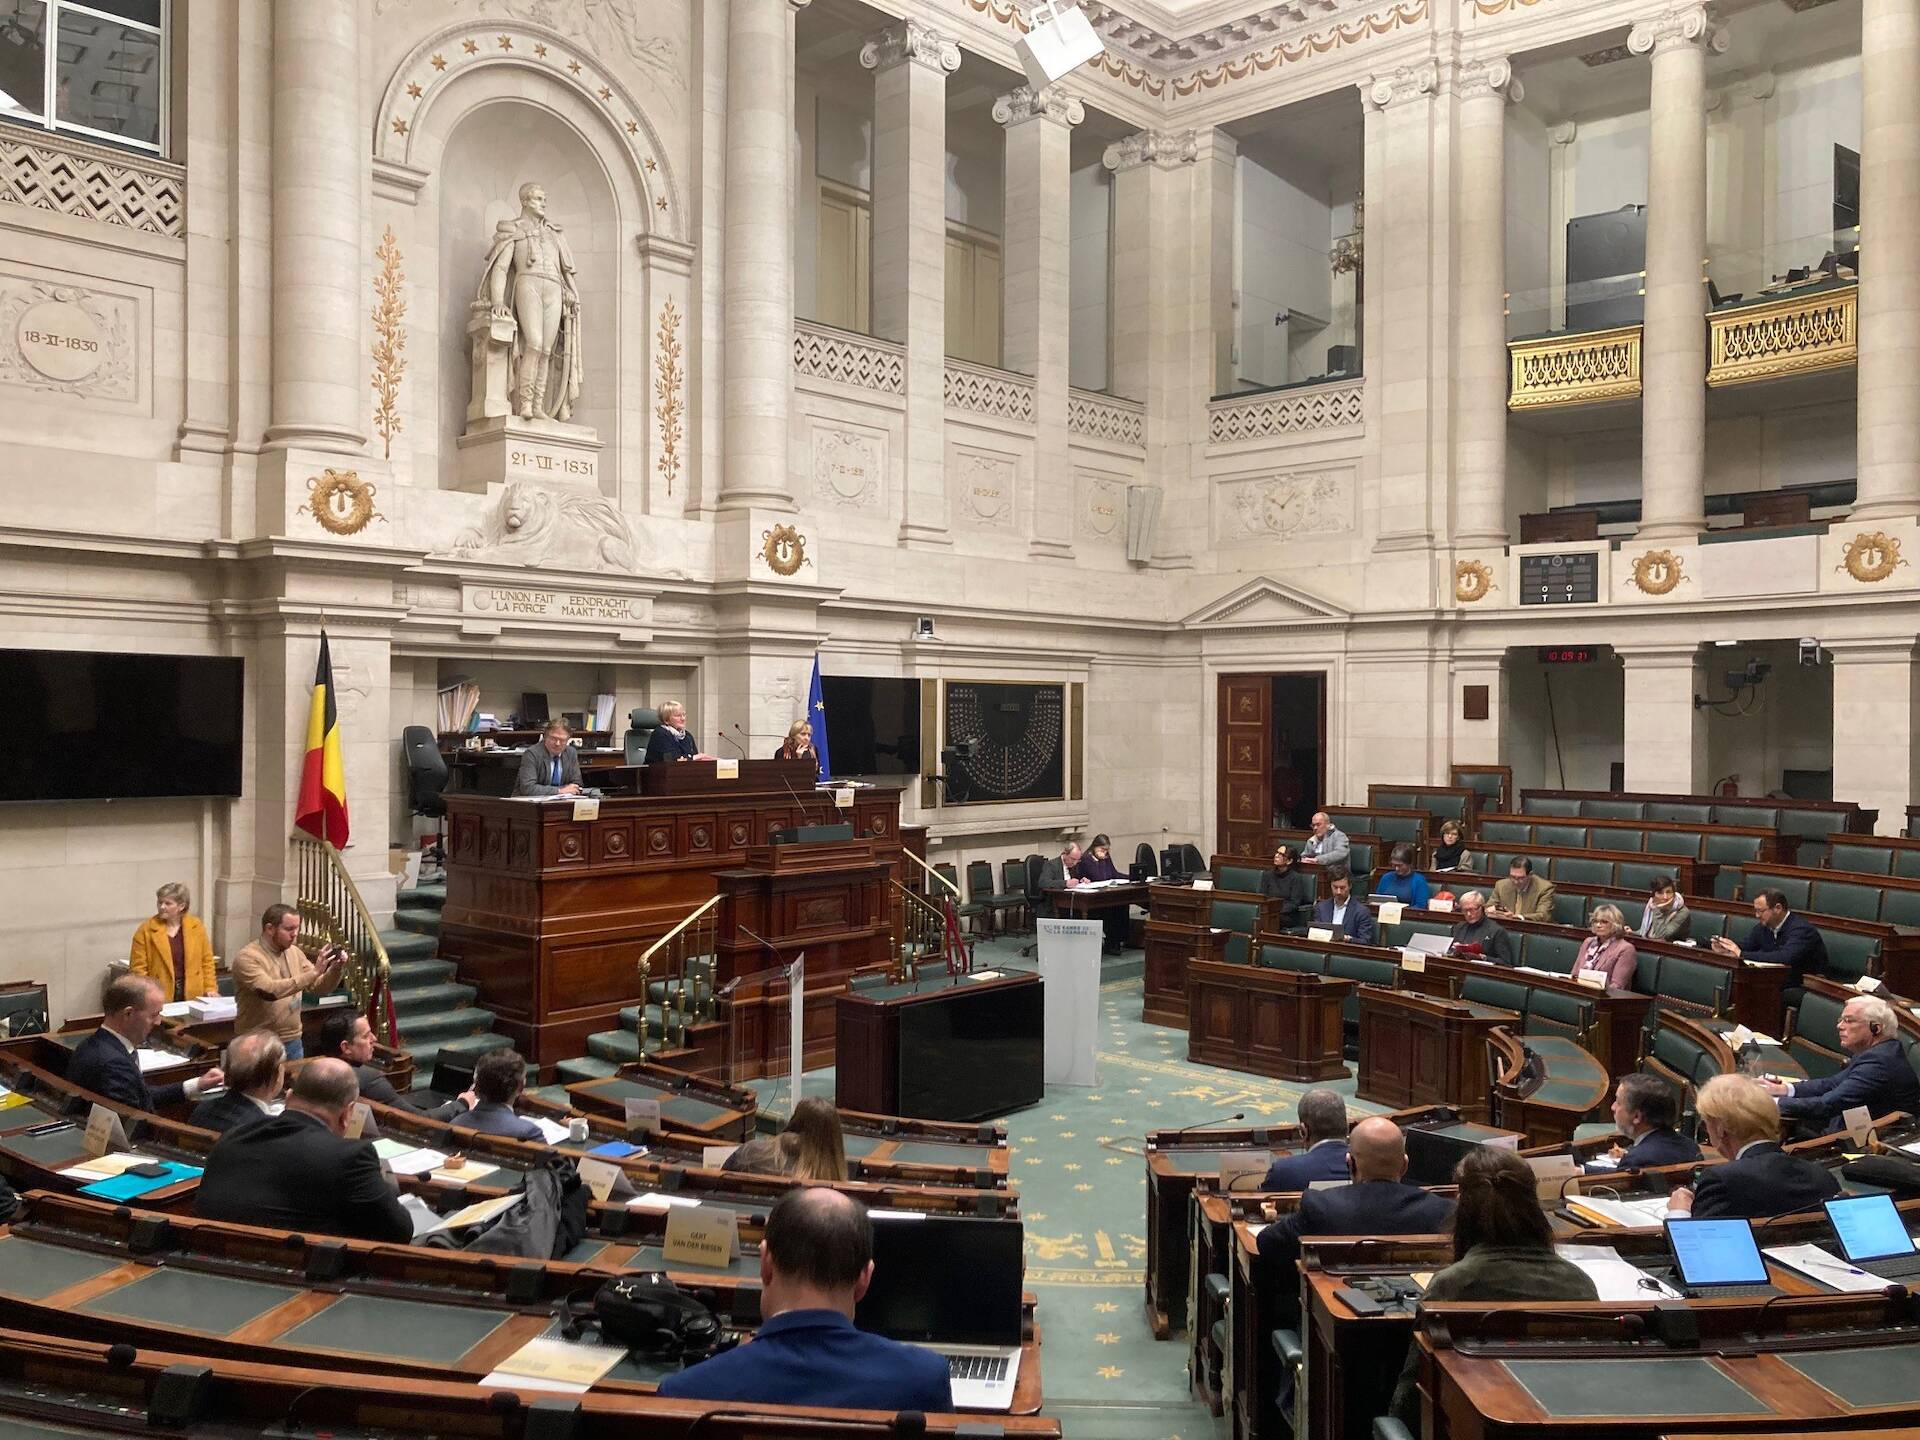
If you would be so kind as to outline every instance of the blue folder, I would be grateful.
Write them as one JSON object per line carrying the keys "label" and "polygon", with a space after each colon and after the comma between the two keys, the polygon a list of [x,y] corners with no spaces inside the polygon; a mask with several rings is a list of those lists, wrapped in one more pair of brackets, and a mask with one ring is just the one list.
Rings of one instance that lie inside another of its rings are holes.
{"label": "blue folder", "polygon": [[169,1173],[162,1177],[144,1177],[126,1173],[87,1185],[77,1192],[81,1195],[116,1202],[132,1201],[156,1190],[188,1180],[199,1178],[203,1173],[202,1168],[162,1161]]}

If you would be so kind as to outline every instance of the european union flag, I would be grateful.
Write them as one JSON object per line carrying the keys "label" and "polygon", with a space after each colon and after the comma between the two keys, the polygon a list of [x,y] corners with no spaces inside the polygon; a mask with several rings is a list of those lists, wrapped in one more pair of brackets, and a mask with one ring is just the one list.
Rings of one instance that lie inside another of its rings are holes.
{"label": "european union flag", "polygon": [[827,716],[824,703],[820,662],[816,653],[811,676],[808,706],[808,716],[812,729],[812,742],[817,761],[819,779],[823,782],[832,778],[828,738]]}

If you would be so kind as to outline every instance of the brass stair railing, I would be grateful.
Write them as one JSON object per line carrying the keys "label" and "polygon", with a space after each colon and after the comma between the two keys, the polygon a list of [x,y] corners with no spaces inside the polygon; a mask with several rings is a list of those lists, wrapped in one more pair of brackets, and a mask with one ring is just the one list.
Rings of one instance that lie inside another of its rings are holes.
{"label": "brass stair railing", "polygon": [[[919,900],[940,916],[941,937],[933,952],[943,956],[948,972],[954,974],[971,973],[973,959],[972,948],[961,936],[956,906],[961,896],[958,886],[919,857],[903,849],[902,854],[916,865],[933,884],[928,885],[928,898],[922,898],[907,888],[893,882],[900,892]],[[906,916],[896,898],[894,945],[897,957],[906,943]]]}
{"label": "brass stair railing", "polygon": [[301,921],[303,948],[310,955],[320,949],[310,938],[317,935],[344,948],[348,956],[343,978],[354,1006],[379,1030],[384,1026],[387,1043],[396,1050],[402,1044],[390,993],[390,960],[373,917],[338,851],[332,844],[304,836],[291,838],[296,880],[296,905]]}
{"label": "brass stair railing", "polygon": [[898,882],[890,880],[893,905],[892,928],[893,967],[900,978],[908,980],[917,979],[922,962],[943,959],[946,937],[946,918],[944,910]]}
{"label": "brass stair railing", "polygon": [[714,1006],[713,990],[714,954],[717,941],[717,912],[720,896],[716,894],[694,910],[639,956],[642,1000],[637,1028],[641,1058],[646,1058],[649,1027],[648,1010],[653,998],[652,977],[657,970],[664,977],[661,1002],[662,1045],[682,1046],[691,1025],[711,1018]]}

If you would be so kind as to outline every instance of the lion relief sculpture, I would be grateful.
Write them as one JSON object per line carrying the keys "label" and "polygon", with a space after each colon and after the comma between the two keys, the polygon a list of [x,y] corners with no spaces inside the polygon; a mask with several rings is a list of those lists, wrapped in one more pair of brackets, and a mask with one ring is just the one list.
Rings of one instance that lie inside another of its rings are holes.
{"label": "lion relief sculpture", "polygon": [[613,502],[603,496],[550,491],[519,481],[504,484],[497,503],[477,527],[467,530],[454,543],[453,554],[539,568],[634,571],[637,562],[635,539],[627,521]]}

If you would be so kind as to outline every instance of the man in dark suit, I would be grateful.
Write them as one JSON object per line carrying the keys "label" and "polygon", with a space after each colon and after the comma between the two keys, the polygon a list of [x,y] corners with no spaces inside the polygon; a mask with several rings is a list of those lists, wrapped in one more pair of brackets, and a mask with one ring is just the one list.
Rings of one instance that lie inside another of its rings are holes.
{"label": "man in dark suit", "polygon": [[193,1210],[201,1218],[404,1244],[412,1238],[413,1226],[370,1141],[346,1139],[348,1117],[360,1095],[353,1074],[344,1061],[320,1057],[300,1068],[283,1114],[227,1133],[210,1153]]}
{"label": "man in dark suit", "polygon": [[1612,1118],[1628,1144],[1614,1146],[1606,1160],[1589,1163],[1585,1168],[1588,1173],[1607,1173],[1621,1169],[1639,1169],[1653,1166],[1699,1162],[1702,1157],[1698,1143],[1677,1131],[1678,1106],[1672,1088],[1658,1077],[1640,1071],[1619,1080],[1612,1105]]}
{"label": "man in dark suit", "polygon": [[1377,928],[1374,916],[1364,902],[1353,898],[1351,877],[1344,867],[1330,869],[1329,878],[1331,898],[1319,900],[1313,909],[1310,924],[1311,928],[1328,928],[1334,930],[1336,936],[1360,944],[1371,945],[1376,943]]}
{"label": "man in dark suit", "polygon": [[159,1020],[164,998],[159,986],[146,977],[129,973],[110,981],[102,995],[103,1024],[77,1047],[67,1066],[65,1078],[74,1085],[130,1108],[151,1112],[197,1097],[205,1090],[217,1088],[225,1078],[217,1066],[193,1079],[149,1089],[135,1053],[146,1041]]}
{"label": "man in dark suit", "polygon": [[1299,1288],[1296,1269],[1301,1237],[1321,1235],[1396,1235],[1441,1233],[1451,1220],[1452,1203],[1404,1180],[1408,1162],[1403,1133],[1391,1119],[1373,1116],[1356,1124],[1348,1136],[1350,1185],[1305,1192],[1296,1211],[1276,1219],[1261,1231],[1258,1240],[1260,1281],[1267,1286],[1281,1324],[1298,1318]]}
{"label": "man in dark suit", "polygon": [[1786,896],[1778,888],[1762,890],[1752,901],[1756,923],[1742,944],[1723,936],[1713,937],[1711,947],[1723,955],[1788,966],[1789,973],[1783,997],[1788,1008],[1796,1007],[1804,993],[1804,977],[1808,974],[1825,974],[1829,963],[1822,935],[1809,921],[1788,909]]}
{"label": "man in dark suit", "polygon": [[525,1060],[513,1049],[496,1049],[481,1056],[475,1066],[472,1088],[479,1101],[472,1110],[455,1118],[452,1123],[455,1129],[467,1129],[514,1139],[541,1142],[546,1138],[538,1123],[514,1113],[512,1104],[524,1090]]}
{"label": "man in dark suit", "polygon": [[1849,1057],[1842,1069],[1828,1076],[1789,1083],[1762,1081],[1769,1093],[1776,1097],[1782,1118],[1798,1121],[1818,1133],[1840,1130],[1845,1110],[1864,1105],[1875,1117],[1895,1112],[1920,1113],[1920,1084],[1898,1034],[1898,1018],[1886,1002],[1868,994],[1848,1000],[1836,1022],[1839,1043]]}
{"label": "man in dark suit", "polygon": [[863,1205],[844,1193],[820,1186],[787,1190],[769,1212],[760,1253],[762,1323],[752,1341],[661,1379],[660,1396],[757,1404],[814,1405],[891,1411],[950,1412],[953,1408],[948,1362],[937,1354],[855,1329],[852,1316],[872,1277],[872,1229]]}
{"label": "man in dark suit", "polygon": [[554,720],[549,722],[538,744],[529,746],[522,754],[513,789],[514,797],[574,796],[582,793],[581,772],[577,753],[571,742],[570,728],[562,721]]}
{"label": "man in dark suit", "polygon": [[1698,1091],[1695,1108],[1706,1128],[1710,1145],[1729,1162],[1701,1169],[1693,1187],[1678,1187],[1669,1194],[1667,1215],[1701,1218],[1759,1218],[1817,1210],[1822,1202],[1841,1193],[1833,1173],[1809,1160],[1786,1154],[1777,1141],[1780,1119],[1775,1103],[1760,1082],[1744,1075],[1717,1075],[1708,1080]]}
{"label": "man in dark suit", "polygon": [[1043,862],[1038,883],[1041,894],[1041,904],[1046,914],[1055,916],[1060,913],[1054,902],[1054,892],[1077,887],[1085,883],[1078,875],[1078,867],[1083,854],[1077,841],[1068,840],[1060,854]]}
{"label": "man in dark suit", "polygon": [[261,1027],[236,1037],[228,1044],[225,1093],[199,1101],[190,1118],[191,1125],[223,1134],[271,1116],[285,1084],[285,1048],[273,1031]]}
{"label": "man in dark suit", "polygon": [[411,1095],[398,1092],[386,1075],[372,1064],[375,1048],[373,1029],[365,1015],[347,1008],[337,1008],[328,1013],[322,1024],[316,1054],[344,1060],[354,1071],[362,1100],[412,1110],[433,1119],[447,1121],[461,1115],[478,1103],[478,1096],[470,1090],[453,1100],[434,1106],[423,1105]]}
{"label": "man in dark suit", "polygon": [[1300,1097],[1297,1114],[1306,1141],[1304,1150],[1274,1159],[1259,1187],[1267,1191],[1306,1191],[1313,1182],[1347,1179],[1347,1127],[1344,1103],[1336,1093],[1325,1089],[1312,1089]]}

